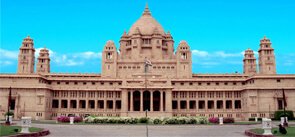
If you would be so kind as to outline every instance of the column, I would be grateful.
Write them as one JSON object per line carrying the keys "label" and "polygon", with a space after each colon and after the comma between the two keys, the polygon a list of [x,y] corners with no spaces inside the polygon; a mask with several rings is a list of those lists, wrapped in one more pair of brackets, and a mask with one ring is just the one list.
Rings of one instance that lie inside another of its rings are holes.
{"label": "column", "polygon": [[115,113],[116,109],[116,99],[113,99],[113,110]]}
{"label": "column", "polygon": [[128,110],[128,93],[130,92],[123,90],[121,92],[121,112],[122,112],[126,113]]}
{"label": "column", "polygon": [[58,103],[59,101],[58,105],[58,109],[61,110],[61,99],[59,99]]}
{"label": "column", "polygon": [[165,111],[170,113],[170,116],[172,116],[172,91],[170,90],[171,91],[166,91],[165,94],[165,99],[166,97],[165,101],[166,103],[165,102],[166,108],[165,106]]}
{"label": "column", "polygon": [[104,91],[104,112],[106,112],[107,106],[107,100],[106,102],[107,97],[107,93],[108,92]]}
{"label": "column", "polygon": [[133,112],[133,91],[130,91],[130,111]]}
{"label": "column", "polygon": [[143,91],[140,91],[140,110],[142,113],[143,109]]}
{"label": "column", "polygon": [[180,110],[180,93],[181,92],[177,91],[177,107],[178,113]]}
{"label": "column", "polygon": [[70,99],[68,99],[67,102],[68,108],[67,109],[69,113],[70,110]]}
{"label": "column", "polygon": [[189,100],[187,98],[186,103],[186,111],[189,111]]}
{"label": "column", "polygon": [[163,112],[163,91],[161,91],[160,94],[160,112]]}
{"label": "column", "polygon": [[150,98],[151,96],[150,101],[150,110],[152,113],[153,109],[153,91],[151,91],[151,95]]}

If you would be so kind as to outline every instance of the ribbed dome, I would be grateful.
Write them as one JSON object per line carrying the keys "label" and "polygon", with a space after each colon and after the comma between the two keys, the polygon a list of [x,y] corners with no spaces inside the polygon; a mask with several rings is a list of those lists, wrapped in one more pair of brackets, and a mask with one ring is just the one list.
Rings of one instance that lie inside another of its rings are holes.
{"label": "ribbed dome", "polygon": [[164,30],[160,24],[152,17],[148,7],[148,5],[146,5],[143,15],[132,25],[129,31],[128,35],[132,35],[138,33],[138,31],[143,35],[151,35],[153,34],[155,29],[157,29],[158,33],[163,35],[165,34]]}

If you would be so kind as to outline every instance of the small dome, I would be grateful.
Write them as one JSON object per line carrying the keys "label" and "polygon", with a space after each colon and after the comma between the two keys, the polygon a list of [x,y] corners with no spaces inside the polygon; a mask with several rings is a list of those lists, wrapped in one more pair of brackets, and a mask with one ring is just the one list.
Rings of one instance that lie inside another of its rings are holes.
{"label": "small dome", "polygon": [[145,35],[151,35],[153,34],[155,29],[157,29],[158,33],[164,35],[165,33],[163,27],[152,17],[148,7],[148,5],[146,5],[144,12],[140,18],[132,25],[129,31],[128,35],[132,35],[137,33],[139,29],[140,34]]}

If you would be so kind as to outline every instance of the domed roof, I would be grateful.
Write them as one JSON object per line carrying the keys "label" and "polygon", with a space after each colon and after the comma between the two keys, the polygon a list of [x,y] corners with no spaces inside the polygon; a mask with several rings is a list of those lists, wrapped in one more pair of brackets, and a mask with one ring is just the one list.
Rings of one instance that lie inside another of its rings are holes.
{"label": "domed roof", "polygon": [[138,33],[138,32],[143,35],[152,35],[154,32],[156,28],[158,32],[163,35],[165,34],[163,27],[152,17],[148,7],[148,5],[146,5],[144,12],[140,18],[132,25],[129,31],[128,35],[132,35]]}

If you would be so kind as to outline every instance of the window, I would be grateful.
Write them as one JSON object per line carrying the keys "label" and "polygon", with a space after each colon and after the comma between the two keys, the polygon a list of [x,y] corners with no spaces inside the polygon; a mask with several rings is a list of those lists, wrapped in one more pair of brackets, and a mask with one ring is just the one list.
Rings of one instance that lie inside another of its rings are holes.
{"label": "window", "polygon": [[95,82],[92,82],[92,85],[95,85]]}
{"label": "window", "polygon": [[189,85],[193,85],[192,81],[191,83],[190,81]]}
{"label": "window", "polygon": [[282,81],[279,79],[277,79],[277,82],[280,83]]}
{"label": "window", "polygon": [[198,103],[199,110],[200,109],[205,109],[205,101],[204,100],[200,100]]}
{"label": "window", "polygon": [[186,109],[187,107],[186,101],[180,101],[180,105],[181,109]]}
{"label": "window", "polygon": [[57,82],[58,86],[60,83],[61,82]]}
{"label": "window", "polygon": [[66,85],[70,84],[68,83],[70,82],[65,82]]}
{"label": "window", "polygon": [[177,109],[178,108],[177,103],[177,101],[172,101],[172,109]]}
{"label": "window", "polygon": [[227,81],[226,83],[225,81],[224,85],[228,85]]}
{"label": "window", "polygon": [[277,100],[278,102],[278,109],[281,110],[283,109],[283,99],[279,99]]}
{"label": "window", "polygon": [[210,85],[209,81],[207,84],[208,85]]}
{"label": "window", "polygon": [[75,85],[79,84],[77,83],[79,82],[74,82]]}
{"label": "window", "polygon": [[200,82],[197,84],[200,86],[203,84]]}
{"label": "window", "polygon": [[216,85],[219,85],[218,81],[217,83],[216,81]]}
{"label": "window", "polygon": [[241,109],[241,100],[235,100],[235,109]]}
{"label": "window", "polygon": [[86,82],[83,82],[83,85],[86,85]]}

